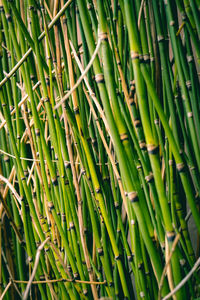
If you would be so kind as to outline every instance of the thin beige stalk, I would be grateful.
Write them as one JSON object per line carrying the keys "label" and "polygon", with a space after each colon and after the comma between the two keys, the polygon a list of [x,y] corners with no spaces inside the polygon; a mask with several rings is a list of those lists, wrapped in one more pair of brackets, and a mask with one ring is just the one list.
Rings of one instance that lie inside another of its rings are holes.
{"label": "thin beige stalk", "polygon": [[167,300],[168,299],[176,293],[189,279],[197,269],[199,267],[200,263],[200,258],[198,258],[198,259],[191,270],[179,284],[166,296],[162,299],[165,300]]}
{"label": "thin beige stalk", "polygon": [[[78,180],[76,171],[74,163],[73,153],[69,136],[69,131],[67,127],[66,138],[67,136],[67,143],[71,165],[72,172],[74,184],[76,191],[78,203],[78,215],[80,234],[83,249],[84,255],[86,261],[87,269],[90,270],[91,266],[89,258],[89,254],[87,246],[86,239],[84,232],[84,225],[82,213],[82,202],[79,184],[78,185]],[[64,26],[65,42],[65,46],[67,54],[69,72],[70,83],[72,90],[74,86],[74,79],[73,72],[72,61],[69,43],[68,36],[67,28],[68,27]],[[75,91],[72,95],[74,109],[78,108],[78,101],[76,92]],[[94,299],[98,299],[97,289],[93,284],[91,287]],[[94,281],[93,279],[93,275],[90,271],[89,274],[90,281]],[[80,124],[77,125],[80,126]]]}
{"label": "thin beige stalk", "polygon": [[[87,79],[87,77],[85,73],[84,80],[89,92],[89,96],[84,86],[83,87],[84,92],[85,94],[92,113],[96,122],[97,127],[101,138],[112,165],[115,174],[118,182],[123,201],[124,206],[127,214],[127,211],[128,213],[125,194],[122,183],[121,178],[116,166],[115,162],[107,144],[102,130],[97,116],[93,106],[91,102],[90,97],[91,97],[97,107],[100,114],[109,133],[109,127],[105,117],[102,109],[99,104],[94,92],[92,90]],[[77,63],[81,73],[84,74],[83,66],[82,65],[73,46],[73,45],[70,41],[70,45],[72,49],[74,56],[75,59]]]}
{"label": "thin beige stalk", "polygon": [[160,281],[159,286],[158,300],[162,299],[161,298],[161,289],[163,284],[164,278],[166,273],[172,257],[174,251],[179,240],[181,236],[182,235],[178,234],[175,239],[172,245],[171,251],[170,252],[167,258],[166,259],[166,263],[164,268],[163,271]]}
{"label": "thin beige stalk", "polygon": [[45,246],[45,245],[49,240],[50,239],[48,236],[48,238],[44,240],[42,244],[38,247],[35,258],[35,261],[32,273],[28,282],[28,284],[25,291],[23,296],[23,300],[26,300],[28,297],[31,285],[36,273],[39,262],[40,257],[41,253],[41,252]]}
{"label": "thin beige stalk", "polygon": [[63,97],[59,103],[57,103],[55,107],[54,108],[54,109],[58,109],[59,106],[63,103],[72,95],[73,95],[73,94],[76,89],[80,84],[82,81],[84,77],[88,72],[92,65],[94,60],[95,60],[96,56],[97,55],[100,48],[101,42],[101,40],[99,39],[95,50],[91,58],[91,59],[88,64],[84,71],[84,72],[79,78],[76,83],[77,84],[74,84],[70,91]]}
{"label": "thin beige stalk", "polygon": [[12,284],[12,281],[10,280],[3,292],[0,298],[0,300],[4,300],[3,299],[6,293]]}

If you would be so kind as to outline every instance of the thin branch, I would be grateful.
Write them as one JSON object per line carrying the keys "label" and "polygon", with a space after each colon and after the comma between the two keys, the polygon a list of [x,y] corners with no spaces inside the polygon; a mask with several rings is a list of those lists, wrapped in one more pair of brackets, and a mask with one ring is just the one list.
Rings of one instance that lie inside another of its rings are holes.
{"label": "thin branch", "polygon": [[[32,48],[29,48],[27,51],[19,61],[8,74],[0,83],[0,87],[1,87],[7,82],[9,78],[15,74],[15,73],[27,58],[30,54],[32,52]],[[48,27],[49,31],[52,28],[57,21],[62,15],[65,11],[68,6],[70,5],[73,0],[69,0],[62,8],[49,24]],[[40,41],[44,38],[45,34],[45,31],[43,31],[38,38],[39,42]]]}
{"label": "thin branch", "polygon": [[143,8],[145,0],[142,0],[140,7],[140,8],[138,16],[138,27],[140,30],[140,25],[142,13]]}
{"label": "thin branch", "polygon": [[196,270],[199,267],[200,263],[200,257],[196,262],[191,270],[179,284],[167,295],[163,298],[163,300],[167,300],[168,299],[172,296],[186,283]]}
{"label": "thin branch", "polygon": [[5,295],[12,283],[11,279],[8,284],[2,294],[0,298],[0,300],[2,300],[3,299]]}
{"label": "thin branch", "polygon": [[18,294],[21,300],[22,296],[17,286],[13,281],[12,271],[11,273],[11,271],[8,263],[4,252],[2,248],[1,251],[1,255],[5,263],[9,276],[12,282],[14,287]]}
{"label": "thin branch", "polygon": [[[22,160],[33,162],[40,162],[40,160],[38,159],[34,159],[30,158],[20,157],[21,161]],[[5,150],[0,149],[0,153],[1,153],[10,157],[14,159],[16,159],[16,156],[13,155],[9,153],[4,151]],[[71,164],[71,162],[69,161],[64,160],[63,162],[66,164]],[[59,161],[57,160],[51,160],[51,161],[56,163]],[[80,162],[76,162],[78,161],[74,162],[75,164],[80,165]],[[100,165],[99,166],[103,164],[99,163],[96,163],[96,165]],[[118,162],[116,161],[113,163],[118,164]],[[105,165],[108,165],[108,162],[106,162]],[[44,160],[45,163],[48,161]]]}
{"label": "thin branch", "polygon": [[[91,284],[98,285],[102,285],[106,284],[106,280],[102,281],[104,282],[92,281],[88,281],[78,280],[70,279],[60,278],[58,279],[47,280],[37,281],[32,281],[32,284],[44,284],[48,283],[65,282],[69,282],[74,283],[72,282],[78,283],[82,283],[90,285]],[[21,284],[22,283],[29,283],[29,281],[13,280],[13,282]]]}
{"label": "thin branch", "polygon": [[[111,162],[114,172],[118,181],[119,186],[121,194],[123,199],[123,203],[127,214],[128,212],[125,194],[122,183],[121,178],[111,153],[108,146],[107,145],[106,140],[102,131],[101,128],[98,118],[90,100],[89,96],[90,95],[98,110],[104,123],[104,124],[112,139],[112,136],[109,129],[109,126],[105,117],[102,109],[97,100],[93,91],[90,86],[86,76],[84,76],[84,80],[90,94],[88,95],[86,91],[83,84],[83,89],[88,102],[92,113],[96,122],[100,136],[105,147],[107,153]],[[74,54],[74,57],[79,68],[82,74],[84,73],[84,70],[82,65],[78,57],[72,42],[70,42],[70,45]]]}
{"label": "thin branch", "polygon": [[96,56],[97,55],[100,48],[101,43],[101,39],[99,37],[98,42],[96,48],[91,58],[91,59],[88,64],[81,76],[79,78],[75,85],[73,87],[61,100],[54,108],[54,109],[58,109],[59,106],[66,101],[79,85],[81,83],[85,76],[88,72],[92,65],[94,60],[95,60]]}
{"label": "thin branch", "polygon": [[45,245],[48,241],[50,238],[49,236],[48,238],[44,240],[42,244],[38,247],[35,259],[35,261],[32,273],[25,291],[23,296],[23,300],[25,300],[28,298],[30,287],[31,289],[31,285],[36,273],[39,262],[39,260],[41,252],[43,249]]}
{"label": "thin branch", "polygon": [[165,275],[170,262],[175,249],[178,242],[181,236],[182,235],[178,234],[175,239],[172,245],[172,248],[167,261],[162,273],[161,279],[160,280],[159,287],[158,300],[160,300],[161,296],[161,291]]}
{"label": "thin branch", "polygon": [[[5,200],[2,196],[0,192],[0,201],[2,204],[6,213],[8,219],[10,223],[13,228],[13,230],[14,230],[19,241],[21,244],[23,241],[23,239],[19,230],[18,229],[18,228],[14,221],[13,217],[10,212],[9,208]],[[1,174],[0,177],[2,176]]]}
{"label": "thin branch", "polygon": [[13,186],[9,181],[9,180],[2,175],[0,173],[0,181],[1,181],[5,182],[12,192],[15,197],[18,201],[21,206],[21,199],[22,199]]}

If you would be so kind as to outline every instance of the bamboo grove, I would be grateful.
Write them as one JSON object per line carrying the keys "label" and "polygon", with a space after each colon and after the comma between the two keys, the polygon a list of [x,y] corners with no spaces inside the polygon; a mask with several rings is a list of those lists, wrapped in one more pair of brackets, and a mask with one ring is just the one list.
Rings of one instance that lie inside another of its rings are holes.
{"label": "bamboo grove", "polygon": [[[41,0],[0,0],[0,226],[0,299],[148,299],[200,299],[199,254],[200,217],[199,212],[200,176],[200,94],[199,73],[200,51],[200,0],[194,0]],[[189,222],[194,223],[195,230],[189,230]]]}

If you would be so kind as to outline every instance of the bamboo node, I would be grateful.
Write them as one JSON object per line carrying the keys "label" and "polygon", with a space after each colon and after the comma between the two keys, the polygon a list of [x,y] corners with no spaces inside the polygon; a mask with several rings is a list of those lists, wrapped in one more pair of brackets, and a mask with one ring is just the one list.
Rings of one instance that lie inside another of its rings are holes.
{"label": "bamboo node", "polygon": [[103,254],[103,248],[98,248],[97,251],[99,255],[99,256],[103,256],[104,252]]}
{"label": "bamboo node", "polygon": [[[97,140],[96,138],[92,138],[91,141],[92,144],[94,144],[98,141]],[[89,139],[88,137],[87,141]]]}
{"label": "bamboo node", "polygon": [[62,221],[65,222],[66,222],[66,216],[63,212],[62,214]]}
{"label": "bamboo node", "polygon": [[191,55],[186,57],[188,58],[187,59],[188,63],[192,62],[193,60],[193,56]]}
{"label": "bamboo node", "polygon": [[49,102],[49,97],[46,97],[41,99],[44,103]]}
{"label": "bamboo node", "polygon": [[75,226],[73,222],[70,222],[69,225],[69,229],[71,230],[75,228]]}
{"label": "bamboo node", "polygon": [[111,280],[108,285],[110,286],[108,287],[112,287],[113,286],[113,282]]}
{"label": "bamboo node", "polygon": [[134,256],[130,255],[128,256],[127,257],[129,262],[132,262],[133,261],[133,257]]}
{"label": "bamboo node", "polygon": [[28,257],[28,261],[30,264],[33,260],[33,257]]}
{"label": "bamboo node", "polygon": [[139,145],[141,150],[145,150],[146,148],[146,143],[144,141],[140,141],[142,142],[139,142]]}
{"label": "bamboo node", "polygon": [[6,14],[6,18],[8,22],[12,22],[12,18],[11,14]]}
{"label": "bamboo node", "polygon": [[192,86],[191,81],[192,80],[188,80],[186,81],[186,85],[188,89],[189,90],[190,90]]}
{"label": "bamboo node", "polygon": [[153,173],[151,173],[145,177],[146,182],[148,183],[152,182],[153,178],[154,178]]}
{"label": "bamboo node", "polygon": [[185,165],[182,161],[182,163],[178,163],[176,166],[179,173],[184,172]]}
{"label": "bamboo node", "polygon": [[143,58],[145,63],[149,63],[150,59],[150,55],[149,54],[145,54],[144,56],[143,54]]}
{"label": "bamboo node", "polygon": [[101,188],[99,187],[96,189],[95,190],[97,194],[101,192]]}
{"label": "bamboo node", "polygon": [[164,36],[162,35],[158,35],[157,38],[158,43],[164,40]]}
{"label": "bamboo node", "polygon": [[40,275],[39,279],[40,277],[40,280],[45,280],[45,276],[44,275]]}
{"label": "bamboo node", "polygon": [[193,116],[193,112],[188,112],[187,114],[188,118],[192,118]]}
{"label": "bamboo node", "polygon": [[138,266],[138,270],[141,270],[143,265],[143,263],[139,263]]}
{"label": "bamboo node", "polygon": [[92,7],[91,3],[88,3],[87,6],[88,11],[89,11],[93,8]]}
{"label": "bamboo node", "polygon": [[140,297],[143,298],[145,297],[145,295],[143,291],[140,292]]}
{"label": "bamboo node", "polygon": [[130,86],[136,87],[135,86],[135,80],[131,80],[130,82]]}
{"label": "bamboo node", "polygon": [[143,54],[139,54],[139,60],[141,63],[145,61],[144,60]]}
{"label": "bamboo node", "polygon": [[40,129],[36,128],[35,131],[36,136],[40,136]]}
{"label": "bamboo node", "polygon": [[179,261],[182,267],[183,266],[184,266],[186,262],[185,259],[180,259],[180,261]]}
{"label": "bamboo node", "polygon": [[128,193],[128,197],[131,202],[131,203],[138,202],[139,201],[138,194],[136,191],[133,191]]}
{"label": "bamboo node", "polygon": [[74,279],[80,278],[79,277],[79,276],[78,272],[74,272],[76,273],[73,273]]}
{"label": "bamboo node", "polygon": [[70,273],[72,269],[70,265],[67,265],[67,269]]}
{"label": "bamboo node", "polygon": [[139,53],[134,51],[131,51],[131,58],[132,60],[139,59]]}
{"label": "bamboo node", "polygon": [[116,209],[119,209],[119,202],[115,202],[114,204]]}
{"label": "bamboo node", "polygon": [[79,114],[79,107],[77,105],[75,108],[74,106],[74,111],[75,115]]}
{"label": "bamboo node", "polygon": [[53,202],[48,202],[48,206],[50,211],[54,208],[54,206]]}
{"label": "bamboo node", "polygon": [[50,82],[49,77],[47,77],[45,78],[46,82],[46,85],[49,86],[50,86]]}
{"label": "bamboo node", "polygon": [[175,239],[175,232],[173,231],[168,231],[167,233],[166,231],[167,239],[167,240],[171,242],[172,241]]}
{"label": "bamboo node", "polygon": [[14,109],[14,106],[12,104],[10,107],[10,111],[11,113]]}
{"label": "bamboo node", "polygon": [[96,83],[104,83],[104,75],[101,73],[100,73],[96,75],[95,78]]}
{"label": "bamboo node", "polygon": [[64,164],[66,169],[70,167],[70,163],[69,162],[65,162],[65,164]]}
{"label": "bamboo node", "polygon": [[101,41],[106,40],[108,39],[108,35],[107,32],[100,32],[98,35],[98,37]]}
{"label": "bamboo node", "polygon": [[137,128],[141,126],[141,123],[139,119],[134,119],[134,126]]}
{"label": "bamboo node", "polygon": [[28,177],[29,174],[27,169],[23,171],[25,172],[24,173],[25,177]]}
{"label": "bamboo node", "polygon": [[126,133],[122,133],[124,134],[120,134],[120,139],[122,142],[126,140],[128,140],[128,134]]}
{"label": "bamboo node", "polygon": [[4,162],[9,162],[10,160],[11,159],[7,156],[4,157]]}
{"label": "bamboo node", "polygon": [[151,145],[147,145],[147,149],[149,154],[154,155],[158,153],[159,147],[158,145],[150,144]]}
{"label": "bamboo node", "polygon": [[42,3],[40,6],[40,9],[44,11],[45,9],[44,5]]}
{"label": "bamboo node", "polygon": [[115,256],[115,260],[118,261],[116,260],[120,260],[120,254],[116,255],[118,256]]}
{"label": "bamboo node", "polygon": [[52,181],[53,186],[57,186],[58,185],[58,181],[57,178],[53,178]]}
{"label": "bamboo node", "polygon": [[86,289],[85,290],[84,288],[83,293],[85,296],[88,294],[88,290]]}
{"label": "bamboo node", "polygon": [[182,98],[185,102],[186,98],[184,94],[183,95],[182,93]]}
{"label": "bamboo node", "polygon": [[33,75],[30,75],[30,79],[33,81],[35,79],[35,75],[31,74]]}

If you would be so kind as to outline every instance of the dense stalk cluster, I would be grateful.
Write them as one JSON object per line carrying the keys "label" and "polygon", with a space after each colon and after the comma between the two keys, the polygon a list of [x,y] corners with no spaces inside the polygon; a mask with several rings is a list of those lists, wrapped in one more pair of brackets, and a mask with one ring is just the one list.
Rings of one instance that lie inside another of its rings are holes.
{"label": "dense stalk cluster", "polygon": [[[198,269],[200,223],[199,206],[200,184],[200,89],[199,74],[200,52],[200,0],[194,0],[32,0],[0,0],[0,225],[0,299],[99,299],[105,297],[112,299],[168,299],[168,295],[190,273],[188,277],[173,294],[173,300],[200,299],[200,279]],[[188,229],[188,220],[193,221],[195,232]],[[191,243],[191,232],[195,242]]]}

